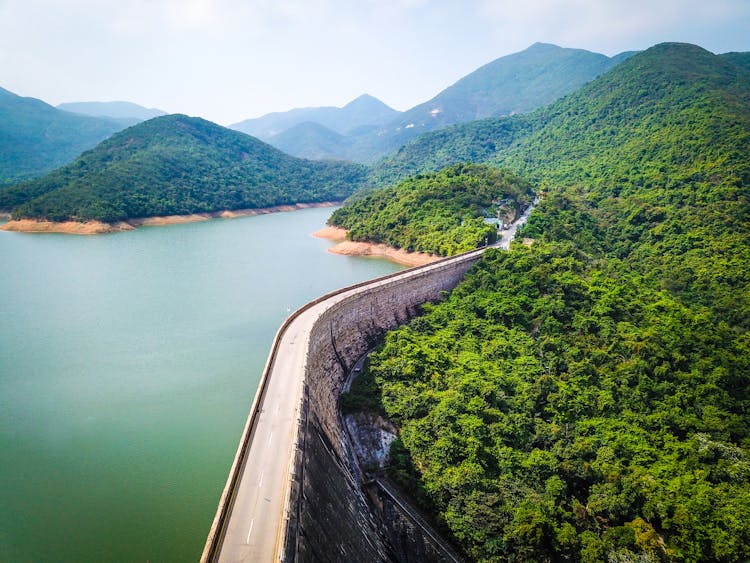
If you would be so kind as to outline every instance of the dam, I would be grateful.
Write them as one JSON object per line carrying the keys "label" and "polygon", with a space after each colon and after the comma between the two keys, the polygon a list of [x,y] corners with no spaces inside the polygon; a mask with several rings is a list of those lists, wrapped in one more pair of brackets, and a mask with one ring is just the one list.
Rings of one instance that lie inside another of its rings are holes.
{"label": "dam", "polygon": [[[485,248],[342,289],[316,299],[292,314],[278,330],[200,561],[433,561],[450,560],[435,540],[396,515],[397,510],[382,494],[377,508],[362,488],[362,477],[340,413],[339,399],[345,379],[353,365],[388,331],[411,320],[425,302],[437,302],[460,282],[464,275],[481,256]],[[496,246],[507,247],[516,230],[528,217],[531,207],[513,224]]]}

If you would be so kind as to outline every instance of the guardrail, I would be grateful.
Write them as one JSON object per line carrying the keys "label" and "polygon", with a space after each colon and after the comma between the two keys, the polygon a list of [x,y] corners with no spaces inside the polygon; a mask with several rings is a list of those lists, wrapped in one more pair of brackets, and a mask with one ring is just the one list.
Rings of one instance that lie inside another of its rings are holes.
{"label": "guardrail", "polygon": [[416,275],[427,269],[435,269],[450,262],[462,262],[474,256],[480,256],[488,247],[442,259],[432,263],[404,270],[348,286],[328,293],[304,305],[289,316],[277,331],[256,392],[225,487],[220,498],[217,512],[212,523],[204,549],[200,559],[201,563],[209,563],[217,560],[227,524],[236,495],[243,467],[247,460],[247,454],[259,413],[258,409],[267,388],[267,382],[277,355],[281,340],[285,332],[294,320],[307,310],[341,294],[381,283],[393,278]]}

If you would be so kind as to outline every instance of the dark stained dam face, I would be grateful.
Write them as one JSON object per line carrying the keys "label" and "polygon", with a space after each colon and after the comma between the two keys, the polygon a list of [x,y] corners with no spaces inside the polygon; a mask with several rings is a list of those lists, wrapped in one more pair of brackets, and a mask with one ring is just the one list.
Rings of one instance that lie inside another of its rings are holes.
{"label": "dark stained dam face", "polygon": [[131,232],[95,236],[39,235],[0,232],[0,506],[0,561],[194,561],[199,558],[274,334],[284,318],[294,309],[328,291],[403,268],[383,260],[332,255],[326,251],[331,243],[308,235],[324,226],[330,207],[228,220],[139,229]]}

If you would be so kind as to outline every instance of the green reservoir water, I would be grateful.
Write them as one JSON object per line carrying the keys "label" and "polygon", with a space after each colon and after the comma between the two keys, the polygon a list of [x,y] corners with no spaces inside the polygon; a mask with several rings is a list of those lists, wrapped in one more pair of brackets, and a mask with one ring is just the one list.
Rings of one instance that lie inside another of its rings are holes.
{"label": "green reservoir water", "polygon": [[96,237],[0,233],[0,561],[116,561],[187,562],[199,559],[274,333],[289,312],[329,290],[402,269],[382,260],[336,256],[325,252],[330,243],[308,235],[325,224],[331,208],[154,228]]}

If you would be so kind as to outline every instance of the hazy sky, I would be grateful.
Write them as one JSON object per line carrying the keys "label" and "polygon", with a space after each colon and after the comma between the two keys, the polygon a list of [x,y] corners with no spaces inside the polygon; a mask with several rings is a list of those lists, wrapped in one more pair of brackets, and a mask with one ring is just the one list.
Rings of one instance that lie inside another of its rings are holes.
{"label": "hazy sky", "polygon": [[424,101],[483,64],[541,41],[613,55],[624,50],[639,50],[664,41],[694,42],[713,52],[750,51],[750,0],[189,0],[0,0],[0,86],[21,95],[37,97],[53,104],[72,101],[126,100],[168,111],[201,116],[223,124],[295,107],[327,105],[341,106],[364,92],[369,93],[402,111]]}

